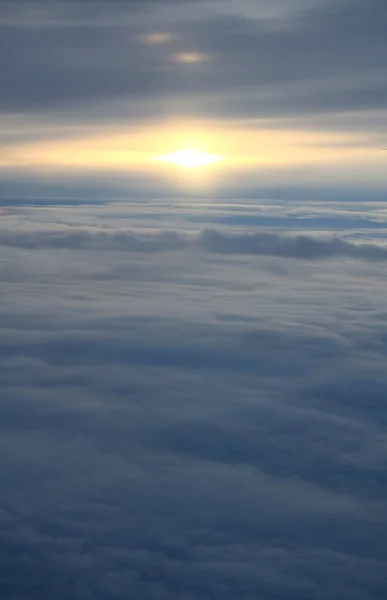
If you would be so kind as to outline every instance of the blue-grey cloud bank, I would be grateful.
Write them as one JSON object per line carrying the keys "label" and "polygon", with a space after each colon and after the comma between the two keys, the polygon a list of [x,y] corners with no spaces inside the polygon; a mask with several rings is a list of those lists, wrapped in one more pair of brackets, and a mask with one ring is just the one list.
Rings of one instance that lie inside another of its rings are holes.
{"label": "blue-grey cloud bank", "polygon": [[[383,203],[298,203],[252,202],[238,208],[238,213],[262,215],[258,224],[224,224],[225,216],[235,214],[235,204],[185,204],[156,200],[150,204],[110,203],[98,206],[51,206],[4,208],[0,240],[2,293],[0,318],[1,434],[1,593],[4,598],[127,598],[244,598],[382,598],[385,592],[386,533],[386,398],[385,229],[387,220]],[[327,231],[327,220],[340,217],[341,231]],[[366,223],[378,223],[378,228],[361,227]]]}
{"label": "blue-grey cloud bank", "polygon": [[[223,0],[174,0],[86,1],[0,0],[1,76],[0,243],[0,599],[19,600],[381,600],[386,597],[387,523],[387,313],[386,309],[387,213],[385,200],[386,36],[387,4],[381,0]],[[188,142],[222,159],[216,167],[196,171],[175,163],[166,173],[150,159],[184,149]]]}

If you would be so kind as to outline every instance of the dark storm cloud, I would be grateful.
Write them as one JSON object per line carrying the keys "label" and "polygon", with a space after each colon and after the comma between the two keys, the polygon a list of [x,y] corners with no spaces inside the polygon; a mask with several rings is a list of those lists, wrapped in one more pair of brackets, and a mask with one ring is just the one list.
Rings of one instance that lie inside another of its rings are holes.
{"label": "dark storm cloud", "polygon": [[[205,112],[204,96],[208,93],[215,94],[213,112],[217,110],[218,92],[220,113],[245,114],[266,115],[300,111],[313,112],[360,108],[385,107],[387,44],[385,38],[387,23],[387,6],[383,0],[342,0],[297,15],[268,25],[264,19],[250,19],[246,16],[214,16],[192,20],[192,13],[186,23],[170,24],[169,30],[179,36],[169,44],[149,47],[139,42],[139,34],[148,32],[146,24],[130,23],[131,10],[126,11],[129,19],[111,26],[86,22],[47,27],[21,27],[4,24],[2,28],[2,108],[9,111],[52,110],[103,100],[159,99],[177,96],[191,96],[191,109]],[[185,50],[204,52],[211,59],[193,67],[170,63],[171,53]],[[221,97],[232,91],[230,101]],[[155,2],[161,8],[169,3]],[[241,98],[232,99],[239,91]],[[318,83],[318,91],[312,88]]]}
{"label": "dark storm cloud", "polygon": [[195,248],[214,253],[230,255],[276,256],[287,258],[311,260],[326,259],[334,257],[347,257],[373,261],[383,261],[387,259],[387,247],[374,243],[354,243],[338,237],[314,237],[308,234],[298,235],[288,235],[280,233],[229,233],[214,229],[203,230],[198,236],[187,236],[174,231],[170,231],[152,234],[143,234],[132,231],[96,231],[78,228],[74,231],[67,229],[59,229],[48,231],[41,230],[25,232],[17,232],[4,230],[0,232],[0,245],[34,249],[57,248],[81,250],[139,252],[152,253],[174,251],[191,248]]}

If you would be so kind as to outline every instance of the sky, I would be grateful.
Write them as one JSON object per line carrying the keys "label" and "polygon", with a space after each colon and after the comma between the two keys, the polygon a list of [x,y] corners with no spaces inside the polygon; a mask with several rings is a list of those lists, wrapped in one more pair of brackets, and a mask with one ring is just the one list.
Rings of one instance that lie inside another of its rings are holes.
{"label": "sky", "polygon": [[60,188],[64,179],[75,188],[83,182],[83,188],[98,176],[126,193],[135,188],[152,197],[160,187],[182,194],[175,174],[162,167],[154,158],[190,146],[224,157],[211,179],[211,192],[224,196],[231,182],[246,193],[259,187],[366,188],[376,195],[385,187],[386,56],[385,29],[387,16],[384,0],[270,0],[228,0],[220,2],[213,0],[136,0],[103,2],[22,0],[18,3],[2,0],[0,21],[2,44],[0,119],[1,129],[1,175],[8,194],[23,195],[22,180],[41,195],[48,179]]}
{"label": "sky", "polygon": [[7,600],[178,600],[382,600],[386,594],[387,526],[387,314],[385,301],[387,193],[387,5],[385,0],[98,0],[0,0],[0,457],[0,598]]}

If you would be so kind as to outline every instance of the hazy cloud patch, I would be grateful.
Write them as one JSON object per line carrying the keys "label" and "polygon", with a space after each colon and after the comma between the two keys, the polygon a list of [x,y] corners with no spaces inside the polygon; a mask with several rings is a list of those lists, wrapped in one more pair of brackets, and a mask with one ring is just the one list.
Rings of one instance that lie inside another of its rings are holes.
{"label": "hazy cloud patch", "polygon": [[374,261],[387,260],[387,249],[380,243],[363,243],[348,241],[339,237],[327,237],[307,235],[292,235],[266,232],[252,233],[230,233],[214,229],[203,230],[199,235],[185,235],[175,231],[149,233],[121,230],[96,230],[81,228],[69,228],[55,229],[33,230],[15,233],[11,231],[4,230],[0,232],[0,245],[30,249],[43,249],[48,248],[99,251],[105,250],[135,253],[147,252],[151,253],[180,251],[184,249],[198,249],[213,253],[236,255],[269,256],[310,260],[326,259],[334,257],[346,257]]}

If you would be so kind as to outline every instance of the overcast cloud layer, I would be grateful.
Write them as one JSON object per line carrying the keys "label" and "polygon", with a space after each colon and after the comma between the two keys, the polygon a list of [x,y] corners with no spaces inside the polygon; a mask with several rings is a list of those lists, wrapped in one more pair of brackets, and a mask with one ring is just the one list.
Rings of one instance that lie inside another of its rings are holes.
{"label": "overcast cloud layer", "polygon": [[[296,2],[283,3],[286,9],[268,17],[264,2],[257,2],[251,19],[252,4],[225,2],[223,10],[218,2],[170,2],[48,3],[28,2],[21,5],[33,6],[28,13],[3,1],[9,8],[1,25],[2,53],[1,108],[10,112],[53,111],[83,102],[92,103],[102,99],[133,101],[153,100],[149,110],[154,113],[154,101],[172,97],[195,95],[203,95],[202,110],[207,110],[208,95],[212,96],[214,111],[249,116],[288,115],[293,112],[327,112],[360,109],[386,108],[386,47],[387,7],[383,0],[348,0],[312,2],[304,9]],[[184,75],[180,66],[167,61],[172,52],[188,50],[200,52],[213,58]],[[141,45],[141,36],[154,29],[159,14],[164,15],[165,28],[176,38],[171,47]],[[181,8],[174,13],[170,9],[175,4]],[[22,18],[27,13],[31,19]]]}
{"label": "overcast cloud layer", "polygon": [[[0,366],[1,398],[1,548],[0,591],[3,598],[67,598],[209,599],[382,599],[385,593],[387,548],[386,345],[384,204],[261,203],[198,205],[156,201],[150,204],[115,204],[92,207],[7,208],[2,215],[0,274],[2,282]],[[327,224],[336,223],[335,234]]]}

